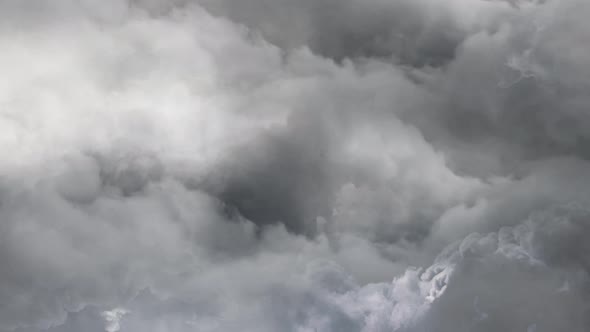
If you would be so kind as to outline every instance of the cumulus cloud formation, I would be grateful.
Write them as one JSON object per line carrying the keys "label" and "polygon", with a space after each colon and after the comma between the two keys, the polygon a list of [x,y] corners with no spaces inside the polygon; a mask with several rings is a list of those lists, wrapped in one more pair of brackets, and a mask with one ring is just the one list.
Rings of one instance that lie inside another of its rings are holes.
{"label": "cumulus cloud formation", "polygon": [[590,99],[589,4],[583,0],[363,0],[57,0],[52,2],[0,0],[0,191],[0,332],[149,331],[356,331],[445,332],[468,331],[587,331],[590,327],[590,244],[590,142]]}

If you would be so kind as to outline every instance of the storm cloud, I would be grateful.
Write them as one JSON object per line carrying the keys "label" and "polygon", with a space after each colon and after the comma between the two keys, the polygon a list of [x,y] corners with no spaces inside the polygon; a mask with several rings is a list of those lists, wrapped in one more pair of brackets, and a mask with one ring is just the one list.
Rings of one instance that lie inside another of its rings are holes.
{"label": "storm cloud", "polygon": [[582,0],[451,0],[169,0],[59,0],[50,2],[0,0],[0,332],[147,331],[407,331],[587,331],[590,327],[590,245],[590,189],[590,105],[589,4]]}

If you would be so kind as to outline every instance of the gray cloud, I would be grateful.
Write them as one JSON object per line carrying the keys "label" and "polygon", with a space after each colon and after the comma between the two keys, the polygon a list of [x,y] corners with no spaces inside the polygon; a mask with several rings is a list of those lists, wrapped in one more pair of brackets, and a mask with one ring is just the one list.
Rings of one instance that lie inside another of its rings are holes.
{"label": "gray cloud", "polygon": [[582,1],[519,1],[437,0],[205,1],[59,1],[48,4],[31,1],[0,1],[0,68],[5,79],[0,81],[0,309],[0,331],[375,331],[585,331],[589,325],[587,218],[588,177],[586,114],[589,58],[585,53],[588,6]]}

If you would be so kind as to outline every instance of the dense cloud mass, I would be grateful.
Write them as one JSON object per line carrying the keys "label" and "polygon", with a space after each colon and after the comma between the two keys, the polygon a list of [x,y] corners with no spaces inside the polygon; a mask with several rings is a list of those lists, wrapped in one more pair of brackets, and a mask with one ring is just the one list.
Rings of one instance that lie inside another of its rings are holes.
{"label": "dense cloud mass", "polygon": [[459,332],[465,331],[582,332],[590,330],[590,53],[590,1],[581,0],[0,0],[0,332],[340,331]]}

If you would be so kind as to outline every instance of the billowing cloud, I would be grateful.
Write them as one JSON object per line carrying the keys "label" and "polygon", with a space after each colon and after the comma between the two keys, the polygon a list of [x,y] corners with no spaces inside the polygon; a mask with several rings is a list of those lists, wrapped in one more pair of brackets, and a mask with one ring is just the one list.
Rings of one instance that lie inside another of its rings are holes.
{"label": "billowing cloud", "polygon": [[588,215],[590,168],[586,138],[590,57],[586,53],[589,7],[584,1],[382,0],[220,0],[58,1],[50,2],[0,0],[0,190],[0,332],[83,331],[406,331],[586,331],[590,325]]}

